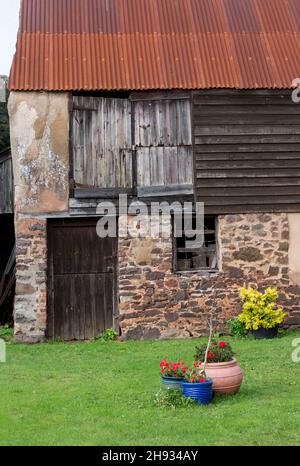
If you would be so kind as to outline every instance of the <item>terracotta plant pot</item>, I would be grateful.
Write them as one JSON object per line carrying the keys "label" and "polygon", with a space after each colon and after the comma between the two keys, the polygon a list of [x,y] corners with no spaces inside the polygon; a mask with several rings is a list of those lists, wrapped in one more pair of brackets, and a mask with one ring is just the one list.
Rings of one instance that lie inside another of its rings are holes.
{"label": "terracotta plant pot", "polygon": [[234,357],[231,361],[218,363],[208,363],[206,367],[206,376],[213,381],[213,393],[223,395],[228,394],[234,394],[238,392],[242,383],[243,378],[243,374],[241,369],[237,363],[237,361]]}

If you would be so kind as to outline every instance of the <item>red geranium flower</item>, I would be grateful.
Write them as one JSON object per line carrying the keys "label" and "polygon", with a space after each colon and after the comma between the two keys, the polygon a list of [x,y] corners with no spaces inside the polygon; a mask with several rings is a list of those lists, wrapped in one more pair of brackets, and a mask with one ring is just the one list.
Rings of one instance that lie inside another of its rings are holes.
{"label": "red geranium flower", "polygon": [[203,378],[199,378],[198,381],[199,383],[203,383],[207,381]]}
{"label": "red geranium flower", "polygon": [[215,343],[217,342],[213,341],[212,340],[211,345],[215,346],[217,344]]}
{"label": "red geranium flower", "polygon": [[223,341],[220,341],[218,345],[220,347],[218,348],[223,348],[227,346],[227,343]]}
{"label": "red geranium flower", "polygon": [[171,366],[171,370],[176,371],[178,369],[179,365],[178,363],[175,363]]}
{"label": "red geranium flower", "polygon": [[209,359],[213,359],[215,356],[215,355],[211,350],[209,351],[208,352],[207,358]]}

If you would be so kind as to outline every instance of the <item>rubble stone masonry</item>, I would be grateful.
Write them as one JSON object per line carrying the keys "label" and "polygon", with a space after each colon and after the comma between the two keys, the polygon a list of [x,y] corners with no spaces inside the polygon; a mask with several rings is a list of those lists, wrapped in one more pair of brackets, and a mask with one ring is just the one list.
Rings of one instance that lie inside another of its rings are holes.
{"label": "rubble stone masonry", "polygon": [[[279,303],[287,313],[284,325],[290,328],[300,327],[300,284],[292,282],[289,266],[290,231],[289,222],[289,214],[266,214],[227,215],[218,217],[219,272],[209,275],[202,272],[190,272],[174,273],[172,269],[172,238],[134,238],[128,239],[119,237],[119,267],[120,323],[123,339],[160,338],[182,338],[202,335],[207,332],[207,316],[212,307],[215,311],[215,326],[220,331],[226,331],[226,321],[240,312],[238,289],[243,286],[253,286],[263,289],[269,286],[274,286],[279,290],[280,296]],[[122,228],[122,219],[119,226]]]}
{"label": "rubble stone masonry", "polygon": [[47,309],[46,305],[47,301],[47,252],[46,219],[26,218],[21,218],[17,216],[15,221],[16,235],[16,285],[15,308],[15,342],[36,343],[44,340],[46,328]]}
{"label": "rubble stone masonry", "polygon": [[14,311],[15,331],[15,341],[33,343],[45,340],[47,313],[47,248],[46,213],[53,214],[67,212],[69,203],[69,161],[68,144],[69,130],[68,93],[28,92],[10,92],[9,106],[11,133],[11,141],[14,177],[15,198],[14,202],[16,243],[16,293]]}

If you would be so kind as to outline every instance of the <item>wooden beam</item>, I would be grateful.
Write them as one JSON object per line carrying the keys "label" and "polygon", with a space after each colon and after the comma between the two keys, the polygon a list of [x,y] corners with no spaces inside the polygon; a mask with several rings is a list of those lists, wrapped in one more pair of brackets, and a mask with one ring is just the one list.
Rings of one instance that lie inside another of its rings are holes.
{"label": "wooden beam", "polygon": [[172,196],[189,195],[193,195],[194,193],[193,189],[193,185],[174,185],[172,186],[158,186],[144,187],[140,187],[137,189],[138,197],[142,198],[149,197],[157,197]]}
{"label": "wooden beam", "polygon": [[136,91],[132,92],[130,96],[130,100],[135,101],[150,101],[173,100],[182,100],[191,98],[191,91],[171,90],[164,91]]}
{"label": "wooden beam", "polygon": [[128,196],[132,196],[134,190],[123,188],[75,188],[74,195],[75,199],[110,199],[118,198],[122,194],[127,194]]}

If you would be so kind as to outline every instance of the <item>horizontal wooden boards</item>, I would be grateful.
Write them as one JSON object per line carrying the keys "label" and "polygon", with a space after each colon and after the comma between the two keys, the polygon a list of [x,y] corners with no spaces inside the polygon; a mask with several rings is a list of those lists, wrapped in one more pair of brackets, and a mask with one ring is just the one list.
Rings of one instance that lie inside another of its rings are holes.
{"label": "horizontal wooden boards", "polygon": [[165,185],[158,186],[153,186],[138,188],[137,193],[139,197],[155,197],[172,196],[193,195],[193,185],[189,184],[180,184],[182,185],[164,186]]}
{"label": "horizontal wooden boards", "polygon": [[278,203],[264,204],[260,204],[256,202],[256,203],[252,205],[248,204],[224,205],[217,205],[211,206],[209,205],[205,206],[205,215],[224,215],[240,213],[242,214],[247,213],[280,213],[284,212],[293,213],[300,213],[300,203],[296,204],[287,204],[289,205]]}
{"label": "horizontal wooden boards", "polygon": [[132,91],[130,97],[130,101],[136,101],[140,102],[145,101],[154,101],[175,100],[181,100],[185,99],[190,100],[192,95],[191,91],[173,90],[165,91],[156,90],[154,91]]}
{"label": "horizontal wooden boards", "polygon": [[300,106],[293,103],[291,99],[291,93],[287,91],[233,91],[220,90],[216,91],[199,91],[193,93],[193,116],[195,180],[196,199],[205,203],[207,213],[262,211],[297,211],[300,203]]}
{"label": "horizontal wooden boards", "polygon": [[133,196],[133,191],[130,187],[129,189],[121,188],[75,188],[74,191],[74,195],[75,199],[91,199],[95,198],[110,199],[118,198],[120,194],[126,194],[129,196]]}
{"label": "horizontal wooden boards", "polygon": [[[260,178],[256,177],[251,178],[245,177],[233,178],[235,177],[228,178],[220,177],[218,178],[214,176],[214,179],[208,178],[196,178],[195,184],[197,188],[202,188],[206,187],[211,188],[213,182],[214,189],[218,187],[228,188],[253,187],[260,187],[258,186],[267,187],[269,186],[274,188],[282,186],[284,187],[291,186],[297,187],[300,186],[300,179],[296,177],[269,177],[270,176]],[[211,195],[215,195],[213,191]]]}
{"label": "horizontal wooden boards", "polygon": [[[257,170],[262,170],[262,177],[264,173],[270,175],[273,169],[276,176],[278,167],[283,170],[289,169],[288,170],[294,169],[299,170],[300,168],[300,158],[295,159],[277,159],[272,160],[268,159],[261,159],[263,160],[247,158],[249,160],[215,160],[214,170],[216,171],[221,170],[223,173],[223,170],[232,170],[236,169],[241,173],[243,173],[243,170],[249,169],[253,171],[254,164],[256,168],[254,173],[256,177],[261,174]],[[195,159],[197,160],[195,165],[197,170],[211,169],[211,160],[203,160],[202,161],[200,157]],[[282,176],[282,172],[277,175]]]}

